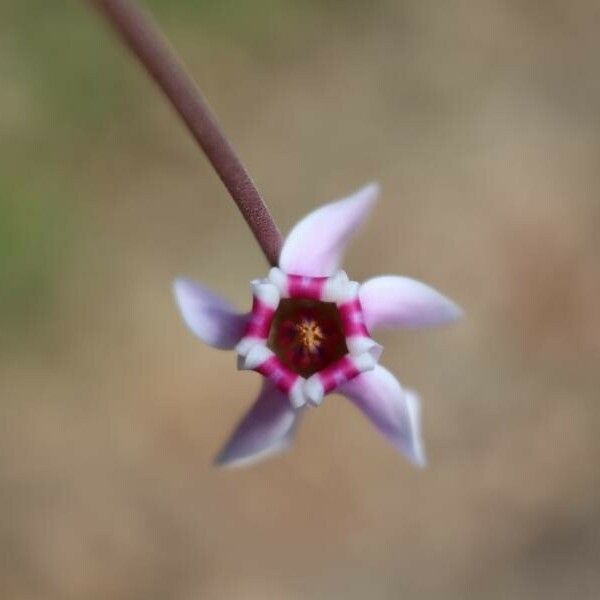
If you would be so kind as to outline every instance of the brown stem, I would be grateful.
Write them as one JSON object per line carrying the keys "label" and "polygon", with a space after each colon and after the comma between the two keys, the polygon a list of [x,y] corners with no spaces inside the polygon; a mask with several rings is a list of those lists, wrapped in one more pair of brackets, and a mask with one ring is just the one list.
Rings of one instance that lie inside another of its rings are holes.
{"label": "brown stem", "polygon": [[265,256],[271,265],[277,264],[282,242],[281,235],[256,187],[223,132],[201,93],[161,33],[153,19],[133,0],[90,0],[116,29],[130,49],[168,98],[206,155],[235,202],[258,242]]}

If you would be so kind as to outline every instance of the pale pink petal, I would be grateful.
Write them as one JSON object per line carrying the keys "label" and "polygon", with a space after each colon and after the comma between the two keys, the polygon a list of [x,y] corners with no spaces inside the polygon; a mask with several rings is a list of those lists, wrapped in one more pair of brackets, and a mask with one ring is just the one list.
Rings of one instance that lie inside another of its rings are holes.
{"label": "pale pink petal", "polygon": [[287,449],[291,444],[296,430],[301,412],[292,407],[286,394],[280,391],[269,382],[265,380],[259,396],[254,405],[239,423],[230,439],[214,461],[217,466],[244,466],[252,464],[269,456]]}
{"label": "pale pink petal", "polygon": [[365,219],[378,195],[379,185],[372,183],[362,188],[349,197],[325,205],[310,213],[295,225],[286,238],[280,255],[279,266],[288,274],[316,277],[330,276],[336,271],[347,243],[351,237]]}
{"label": "pale pink petal", "polygon": [[381,366],[376,366],[374,370],[362,373],[354,379],[341,386],[338,391],[350,399],[388,440],[416,466],[424,466],[426,462],[421,436],[420,421],[420,404],[418,396],[412,391],[402,389],[398,381],[391,373]]}
{"label": "pale pink petal", "polygon": [[248,319],[248,315],[238,313],[228,302],[201,285],[186,279],[180,278],[173,283],[173,291],[184,320],[189,328],[203,341],[213,347],[224,349],[232,349],[242,338]]}
{"label": "pale pink petal", "polygon": [[359,291],[359,297],[367,327],[371,332],[378,327],[393,327],[414,328],[444,324],[460,318],[463,314],[462,310],[453,302],[434,289],[418,281],[409,278],[389,275],[373,278],[362,284]]}

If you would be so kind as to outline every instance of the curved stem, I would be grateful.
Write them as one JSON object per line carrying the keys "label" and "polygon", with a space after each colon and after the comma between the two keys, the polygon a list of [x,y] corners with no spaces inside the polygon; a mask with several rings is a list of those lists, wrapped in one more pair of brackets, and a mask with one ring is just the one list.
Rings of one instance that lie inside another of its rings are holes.
{"label": "curved stem", "polygon": [[180,116],[218,174],[246,221],[270,264],[276,266],[282,243],[281,235],[255,185],[221,129],[215,117],[201,93],[150,16],[133,0],[90,0],[107,19],[161,89]]}

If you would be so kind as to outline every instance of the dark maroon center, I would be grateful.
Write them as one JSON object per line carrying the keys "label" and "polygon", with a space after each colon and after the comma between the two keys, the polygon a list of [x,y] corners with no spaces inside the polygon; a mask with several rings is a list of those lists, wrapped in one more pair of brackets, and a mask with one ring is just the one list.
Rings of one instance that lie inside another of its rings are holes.
{"label": "dark maroon center", "polygon": [[336,304],[304,299],[282,299],[276,311],[271,328],[268,345],[284,365],[303,377],[307,377],[325,368],[348,353],[340,316]]}

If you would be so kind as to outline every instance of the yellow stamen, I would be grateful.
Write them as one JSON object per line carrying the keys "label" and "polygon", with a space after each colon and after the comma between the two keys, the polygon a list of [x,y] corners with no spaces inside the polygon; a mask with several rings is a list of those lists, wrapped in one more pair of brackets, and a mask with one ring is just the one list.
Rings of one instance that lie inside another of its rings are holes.
{"label": "yellow stamen", "polygon": [[302,322],[296,325],[297,335],[297,339],[300,345],[307,351],[312,354],[316,353],[321,344],[324,339],[324,336],[320,327],[314,320],[303,320]]}

